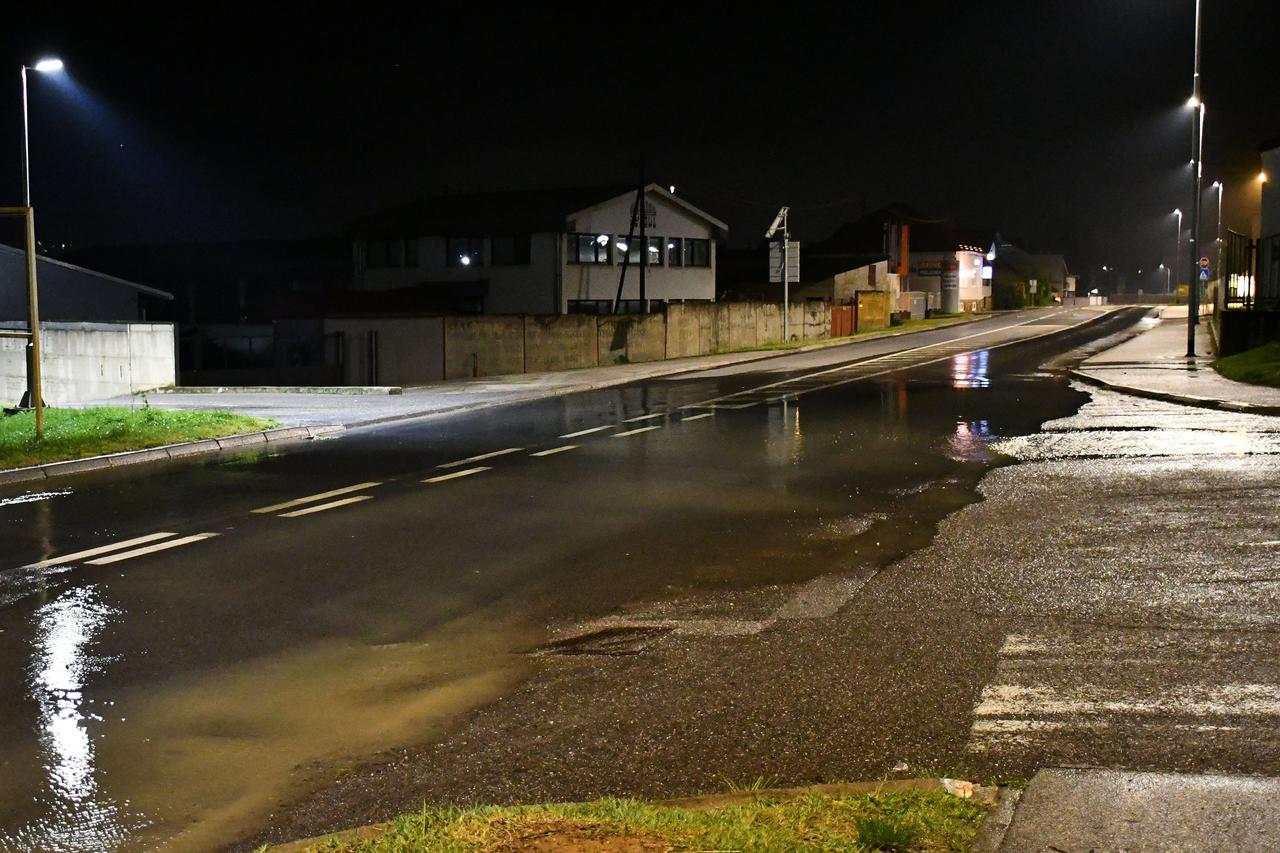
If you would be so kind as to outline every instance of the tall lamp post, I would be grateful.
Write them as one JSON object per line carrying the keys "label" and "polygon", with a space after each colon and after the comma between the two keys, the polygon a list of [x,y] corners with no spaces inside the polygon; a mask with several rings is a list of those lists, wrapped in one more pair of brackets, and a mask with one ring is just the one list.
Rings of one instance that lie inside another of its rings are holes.
{"label": "tall lamp post", "polygon": [[22,174],[23,206],[25,210],[27,263],[28,273],[29,334],[28,389],[29,402],[34,411],[36,437],[41,437],[43,432],[44,408],[41,377],[41,357],[37,275],[36,270],[34,223],[30,189],[29,124],[27,73],[29,69],[44,74],[60,72],[64,66],[62,60],[55,58],[43,58],[30,67],[22,65],[20,69],[22,102],[23,133]]}
{"label": "tall lamp post", "polygon": [[1192,195],[1188,311],[1187,340],[1187,358],[1195,357],[1195,333],[1198,320],[1199,283],[1198,276],[1198,233],[1200,221],[1202,174],[1202,139],[1204,115],[1204,105],[1201,99],[1200,64],[1201,46],[1201,1],[1196,0],[1195,20],[1193,88],[1190,102],[1193,107],[1192,142]]}
{"label": "tall lamp post", "polygon": [[[1179,207],[1174,209],[1173,213],[1177,218],[1177,227],[1175,243],[1175,252],[1173,270],[1173,277],[1177,278],[1177,273],[1181,251],[1182,227],[1182,213]],[[1171,286],[1167,288],[1167,293],[1172,293]]]}

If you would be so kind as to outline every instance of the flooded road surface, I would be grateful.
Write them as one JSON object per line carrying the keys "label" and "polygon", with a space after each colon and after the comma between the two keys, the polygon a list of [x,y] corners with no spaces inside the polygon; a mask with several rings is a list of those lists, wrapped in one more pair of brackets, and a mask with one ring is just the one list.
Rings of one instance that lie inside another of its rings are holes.
{"label": "flooded road surface", "polygon": [[[358,431],[299,450],[62,479],[56,488],[0,489],[0,803],[0,850],[205,850],[262,830],[280,804],[326,783],[348,765],[386,748],[440,739],[462,714],[524,684],[559,627],[644,610],[642,622],[660,624],[662,603],[718,595],[713,631],[731,630],[722,615],[738,591],[805,582],[838,572],[865,573],[929,543],[937,521],[973,499],[973,485],[998,460],[993,441],[1034,433],[1043,420],[1070,416],[1087,396],[1036,367],[1054,354],[1132,324],[1141,314],[1051,310],[997,318],[961,328],[811,353],[458,417]],[[765,625],[791,611],[766,608],[736,621]],[[824,610],[823,594],[788,606]]]}

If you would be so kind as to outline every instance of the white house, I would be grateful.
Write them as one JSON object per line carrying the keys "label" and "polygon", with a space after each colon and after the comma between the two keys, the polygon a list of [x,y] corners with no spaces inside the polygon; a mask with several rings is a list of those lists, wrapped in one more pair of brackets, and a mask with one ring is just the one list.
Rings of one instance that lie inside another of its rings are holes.
{"label": "white house", "polygon": [[608,313],[613,310],[624,260],[627,265],[621,310],[640,311],[642,264],[645,282],[645,300],[651,303],[715,300],[716,238],[727,232],[727,225],[655,183],[644,187],[643,242],[639,235],[641,220],[633,221],[637,190],[610,188],[509,192],[438,196],[362,220],[353,227],[354,290],[403,291],[401,303],[425,312],[505,314],[510,313]]}

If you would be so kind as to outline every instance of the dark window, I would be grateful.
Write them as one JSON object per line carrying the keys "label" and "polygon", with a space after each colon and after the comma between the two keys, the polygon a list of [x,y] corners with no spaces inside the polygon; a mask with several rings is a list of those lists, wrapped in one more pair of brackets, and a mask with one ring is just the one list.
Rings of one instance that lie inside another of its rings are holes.
{"label": "dark window", "polygon": [[569,263],[576,264],[608,264],[610,260],[610,240],[608,235],[580,234],[568,234],[568,247]]}
{"label": "dark window", "polygon": [[705,239],[685,238],[684,243],[684,265],[688,267],[710,267],[710,241]]}
{"label": "dark window", "polygon": [[614,263],[622,264],[625,254],[629,265],[639,265],[641,256],[640,250],[641,244],[639,237],[633,237],[629,239],[626,235],[618,235],[614,241]]}
{"label": "dark window", "polygon": [[667,266],[672,267],[679,267],[683,266],[683,241],[679,238],[668,238],[666,242],[666,248]]}
{"label": "dark window", "polygon": [[662,237],[648,237],[648,265],[652,267],[662,266],[664,251],[664,242]]}
{"label": "dark window", "polygon": [[531,239],[529,234],[521,235],[500,235],[492,237],[490,243],[490,262],[492,266],[528,265],[530,261],[530,253]]}
{"label": "dark window", "polygon": [[399,239],[379,239],[366,241],[366,267],[371,268],[399,267],[403,265],[403,241]]}
{"label": "dark window", "polygon": [[602,300],[568,300],[567,311],[571,314],[606,314],[610,313],[610,300],[604,299]]}
{"label": "dark window", "polygon": [[[633,314],[644,313],[644,302],[637,299],[628,299],[619,301],[619,313],[628,314]],[[649,313],[659,313],[663,311],[666,305],[665,300],[649,300]]]}
{"label": "dark window", "polygon": [[483,250],[483,239],[478,237],[451,237],[446,240],[446,266],[451,267],[476,267],[484,265]]}
{"label": "dark window", "polygon": [[404,265],[407,267],[419,267],[419,250],[418,241],[415,237],[404,240]]}

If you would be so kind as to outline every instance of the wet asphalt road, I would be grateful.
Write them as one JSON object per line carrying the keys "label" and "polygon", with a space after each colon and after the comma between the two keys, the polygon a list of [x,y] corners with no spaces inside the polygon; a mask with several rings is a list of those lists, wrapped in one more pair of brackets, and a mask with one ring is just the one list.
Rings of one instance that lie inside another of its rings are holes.
{"label": "wet asphalt road", "polygon": [[[143,476],[107,473],[0,492],[7,570],[0,574],[0,795],[0,849],[208,848],[270,827],[279,836],[376,818],[432,800],[571,798],[599,793],[682,793],[771,773],[787,780],[868,775],[902,758],[1018,767],[1016,753],[969,746],[975,703],[1020,638],[960,608],[968,596],[997,594],[961,573],[916,569],[938,521],[971,500],[976,482],[999,460],[993,442],[1034,433],[1043,420],[1070,416],[1088,396],[1037,366],[1073,346],[1132,324],[1132,311],[1039,342],[997,345],[1090,319],[1086,311],[1048,311],[470,415],[360,431],[301,450],[158,468]],[[1087,510],[1089,488],[1064,503],[979,524],[979,551],[1015,539],[1044,561],[1045,525]],[[328,787],[344,766],[390,746],[438,741]],[[984,719],[1030,710],[981,705]],[[319,785],[322,792],[284,809],[280,805]],[[991,496],[944,527],[995,505]],[[527,654],[558,636],[553,654]]]}

